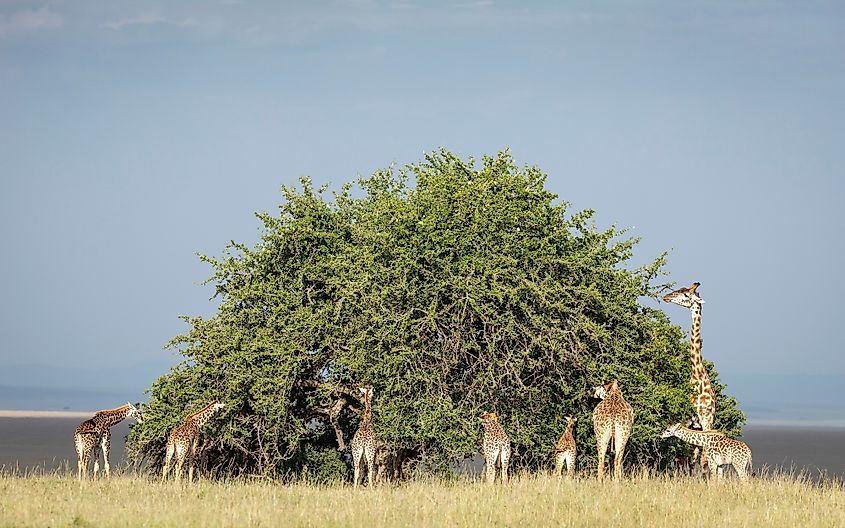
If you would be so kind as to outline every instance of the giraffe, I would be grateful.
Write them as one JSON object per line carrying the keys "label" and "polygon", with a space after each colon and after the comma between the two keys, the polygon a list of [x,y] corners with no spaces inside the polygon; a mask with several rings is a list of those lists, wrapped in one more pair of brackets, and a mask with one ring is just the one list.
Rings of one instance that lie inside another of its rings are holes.
{"label": "giraffe", "polygon": [[501,478],[503,483],[508,483],[508,466],[511,453],[511,444],[507,435],[498,420],[498,416],[493,412],[483,412],[481,416],[482,425],[484,429],[484,434],[482,446],[483,455],[485,459],[486,480],[491,484],[495,481],[496,469],[497,461],[501,468]]}
{"label": "giraffe", "polygon": [[674,436],[684,441],[703,448],[707,455],[707,462],[711,477],[716,474],[720,480],[723,476],[723,465],[729,464],[733,466],[742,482],[746,482],[748,478],[748,471],[752,466],[752,454],[748,445],[741,441],[729,438],[720,432],[714,430],[698,431],[684,427],[679,423],[669,426],[661,435],[662,439]]}
{"label": "giraffe", "polygon": [[598,459],[598,471],[597,476],[600,481],[604,476],[605,452],[612,437],[614,444],[614,479],[620,479],[622,472],[622,464],[626,443],[631,433],[634,417],[634,410],[625,400],[616,380],[610,383],[595,387],[593,396],[602,400],[593,411],[593,424],[597,441]]}
{"label": "giraffe", "polygon": [[372,422],[372,406],[373,388],[370,384],[359,388],[363,396],[365,408],[363,418],[351,442],[351,448],[354,470],[354,488],[360,485],[362,465],[366,461],[367,469],[368,487],[372,488],[376,474],[376,459],[381,442],[376,438]]}
{"label": "giraffe", "polygon": [[[694,474],[698,457],[698,447],[696,446],[694,455],[687,455],[683,453],[676,453],[674,456],[674,469],[676,474],[692,476]],[[700,430],[700,427],[697,416],[694,415],[688,419],[684,425],[687,428],[695,430]]]}
{"label": "giraffe", "polygon": [[200,428],[216,413],[224,407],[223,403],[215,401],[210,403],[202,409],[186,418],[182,424],[171,431],[167,443],[162,475],[163,482],[169,473],[171,459],[176,456],[175,479],[179,483],[183,465],[187,457],[188,465],[188,482],[192,482],[194,459],[198,445]]}
{"label": "giraffe", "polygon": [[77,456],[78,472],[78,480],[80,481],[87,476],[88,465],[92,452],[95,455],[93,473],[95,479],[99,470],[99,450],[103,453],[105,477],[110,478],[109,450],[110,444],[110,428],[127,418],[132,417],[139,422],[143,419],[139,409],[140,404],[134,404],[128,403],[118,408],[109,410],[102,410],[95,413],[93,417],[80,423],[74,431],[74,442]]}
{"label": "giraffe", "polygon": [[571,416],[566,416],[567,425],[566,430],[555,445],[555,471],[558,476],[562,476],[562,467],[565,460],[567,469],[567,474],[570,478],[574,473],[577,451],[576,445],[573,433],[574,425],[577,419]]}
{"label": "giraffe", "polygon": [[[716,401],[716,396],[706,369],[703,363],[701,353],[701,306],[705,301],[696,293],[700,283],[695,281],[690,287],[678,289],[662,297],[664,301],[674,303],[689,309],[692,317],[692,326],[690,344],[690,356],[692,364],[692,372],[690,382],[694,392],[691,399],[701,430],[706,431],[712,429],[715,417]],[[706,459],[706,448],[701,451],[701,467],[703,472]],[[695,448],[694,459],[698,458],[698,447]]]}

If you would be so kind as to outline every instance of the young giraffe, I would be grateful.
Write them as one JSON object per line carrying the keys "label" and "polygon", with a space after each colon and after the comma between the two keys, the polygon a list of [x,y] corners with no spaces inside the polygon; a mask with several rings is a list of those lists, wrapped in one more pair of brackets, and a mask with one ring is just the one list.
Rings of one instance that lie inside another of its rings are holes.
{"label": "young giraffe", "polygon": [[351,450],[353,459],[354,475],[354,488],[358,487],[360,483],[362,466],[365,460],[367,467],[368,487],[372,488],[376,472],[376,457],[380,443],[375,434],[372,422],[372,407],[373,387],[369,385],[359,388],[363,395],[365,408],[363,418],[351,442]]}
{"label": "young giraffe", "polygon": [[567,425],[566,430],[555,445],[555,471],[558,476],[562,476],[562,468],[565,460],[567,469],[567,474],[570,478],[574,473],[577,450],[573,433],[574,425],[577,419],[571,416],[566,416]]}
{"label": "young giraffe", "polygon": [[139,423],[143,418],[138,408],[139,404],[127,404],[115,409],[96,412],[93,417],[82,422],[74,431],[74,442],[77,456],[78,470],[78,480],[82,480],[87,474],[88,465],[92,452],[95,454],[93,473],[95,479],[99,470],[99,450],[103,453],[105,476],[110,477],[109,451],[110,445],[110,428],[129,417],[135,418]]}
{"label": "young giraffe", "polygon": [[191,415],[179,426],[173,429],[168,438],[162,476],[162,480],[165,480],[169,472],[171,459],[176,456],[175,479],[177,483],[180,479],[184,462],[188,459],[188,482],[192,482],[194,459],[198,445],[200,428],[217,412],[224,407],[223,403],[214,401],[199,411]]}
{"label": "young giraffe", "polygon": [[625,400],[616,380],[608,384],[595,387],[594,397],[602,400],[593,411],[593,424],[597,441],[598,459],[598,480],[603,479],[605,467],[605,456],[608,445],[612,438],[614,442],[614,479],[619,479],[622,475],[622,464],[626,443],[631,433],[634,416],[633,409]]}
{"label": "young giraffe", "polygon": [[482,446],[483,455],[485,459],[486,480],[491,484],[495,481],[496,469],[497,461],[501,468],[501,478],[503,483],[508,483],[508,466],[511,453],[511,444],[507,435],[498,420],[498,416],[493,412],[485,412],[481,414],[482,425],[484,429],[484,434]]}
{"label": "young giraffe", "polygon": [[719,479],[723,477],[722,465],[732,464],[742,482],[746,482],[748,478],[747,470],[750,471],[752,466],[752,454],[748,445],[741,441],[732,439],[715,430],[705,431],[697,431],[684,427],[679,423],[669,426],[661,435],[662,439],[674,436],[684,441],[703,448],[707,455],[707,463],[712,477],[715,473]]}
{"label": "young giraffe", "polygon": [[[692,317],[692,326],[690,344],[690,356],[693,368],[690,383],[694,392],[691,400],[697,416],[699,425],[703,431],[711,430],[715,419],[716,397],[708,374],[702,360],[701,349],[701,305],[705,302],[697,293],[700,282],[694,282],[690,287],[678,289],[662,297],[664,301],[674,303],[689,309]],[[701,467],[703,472],[706,459],[706,448],[701,451]],[[698,447],[694,455],[697,459]]]}

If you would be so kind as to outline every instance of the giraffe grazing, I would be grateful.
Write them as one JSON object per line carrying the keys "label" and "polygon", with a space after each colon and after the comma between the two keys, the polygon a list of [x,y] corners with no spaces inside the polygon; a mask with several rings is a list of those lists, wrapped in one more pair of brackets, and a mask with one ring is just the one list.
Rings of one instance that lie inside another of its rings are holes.
{"label": "giraffe grazing", "polygon": [[740,480],[744,482],[748,481],[748,472],[752,466],[752,454],[748,445],[741,441],[729,438],[716,430],[698,431],[684,427],[679,423],[669,426],[661,435],[662,439],[674,436],[684,441],[703,448],[707,456],[707,462],[711,477],[716,474],[720,480],[723,476],[723,465],[729,464],[733,466]]}
{"label": "giraffe grazing", "polygon": [[495,481],[497,461],[501,468],[501,478],[503,483],[508,483],[508,466],[511,453],[511,444],[507,435],[498,420],[498,416],[493,412],[483,412],[481,416],[482,425],[484,429],[484,435],[482,445],[482,449],[485,460],[486,479],[490,484]]}
{"label": "giraffe grazing", "polygon": [[626,443],[631,433],[634,417],[634,410],[625,400],[616,380],[608,384],[595,387],[593,396],[602,400],[593,411],[593,424],[597,441],[598,459],[598,480],[603,479],[605,467],[605,455],[610,439],[614,440],[614,479],[619,479],[622,475],[622,464]]}
{"label": "giraffe grazing", "polygon": [[570,478],[574,473],[577,451],[576,445],[573,433],[574,425],[577,419],[571,416],[566,416],[567,423],[566,430],[555,445],[555,471],[558,476],[562,476],[562,471],[563,463],[566,462],[567,470],[567,474]]}
{"label": "giraffe grazing", "polygon": [[[703,431],[711,430],[715,419],[716,397],[711,381],[702,360],[701,349],[701,305],[705,302],[696,292],[701,283],[695,282],[689,287],[676,290],[664,296],[663,301],[674,303],[689,309],[692,317],[692,326],[690,344],[690,356],[692,364],[692,373],[690,381],[694,394],[690,397],[698,420],[698,424]],[[701,453],[701,467],[703,472],[707,457],[704,449]],[[695,458],[697,458],[698,448],[695,448]]]}
{"label": "giraffe grazing", "polygon": [[167,443],[162,475],[162,480],[165,480],[169,472],[171,459],[176,456],[175,478],[176,482],[180,481],[183,466],[187,457],[188,465],[188,482],[192,482],[194,463],[194,459],[198,445],[200,428],[216,413],[224,407],[223,403],[215,401],[210,403],[202,409],[188,417],[182,424],[171,431]]}
{"label": "giraffe grazing", "polygon": [[360,485],[362,465],[366,461],[367,469],[368,487],[372,488],[377,471],[376,466],[376,458],[381,444],[375,434],[372,421],[372,407],[373,387],[369,385],[359,388],[363,396],[365,408],[363,418],[351,442],[351,448],[354,470],[354,488]]}
{"label": "giraffe grazing", "polygon": [[104,469],[106,477],[110,477],[109,451],[110,443],[110,428],[127,418],[132,417],[139,422],[143,419],[139,409],[140,404],[127,404],[118,408],[109,410],[102,410],[95,413],[93,417],[80,423],[74,431],[74,442],[77,456],[78,472],[78,480],[82,480],[87,474],[88,465],[92,452],[95,456],[94,460],[93,477],[96,478],[99,470],[99,451],[103,452]]}

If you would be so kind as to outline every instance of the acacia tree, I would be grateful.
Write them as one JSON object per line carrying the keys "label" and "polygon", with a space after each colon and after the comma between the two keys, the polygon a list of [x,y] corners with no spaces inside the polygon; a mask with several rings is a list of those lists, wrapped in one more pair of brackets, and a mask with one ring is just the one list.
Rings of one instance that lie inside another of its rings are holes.
{"label": "acacia tree", "polygon": [[[657,295],[666,255],[636,270],[626,266],[637,241],[616,228],[596,229],[590,210],[574,213],[545,188],[546,175],[536,167],[518,167],[507,151],[477,160],[464,160],[443,149],[408,167],[381,170],[332,196],[303,179],[301,189],[284,187],[279,215],[258,214],[264,232],[255,248],[232,242],[220,258],[201,257],[215,269],[211,279],[221,303],[213,318],[185,317],[190,329],[169,343],[180,350],[185,360],[153,384],[144,422],[134,428],[129,439],[133,455],[157,468],[168,432],[194,407],[216,398],[228,405],[210,425],[203,456],[208,468],[219,473],[307,474],[322,480],[347,477],[349,461],[343,450],[356,428],[361,407],[356,386],[374,385],[374,425],[389,454],[423,463],[425,471],[447,471],[454,462],[478,452],[481,432],[479,414],[487,409],[498,413],[514,444],[514,465],[533,469],[549,466],[554,442],[563,430],[567,413],[579,417],[576,430],[581,466],[595,465],[591,387],[616,378],[637,415],[625,463],[661,466],[683,445],[659,440],[659,433],[669,421],[681,421],[695,414],[690,403],[688,341],[661,311],[641,305],[638,299]],[[718,399],[716,427],[731,435],[739,434],[743,416],[708,364]]]}

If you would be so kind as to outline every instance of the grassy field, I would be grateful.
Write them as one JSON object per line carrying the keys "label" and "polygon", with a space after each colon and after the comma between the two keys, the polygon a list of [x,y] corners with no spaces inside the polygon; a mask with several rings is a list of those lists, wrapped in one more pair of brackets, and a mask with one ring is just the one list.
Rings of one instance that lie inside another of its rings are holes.
{"label": "grassy field", "polygon": [[845,526],[845,489],[840,485],[813,485],[785,477],[754,480],[749,486],[734,481],[714,482],[641,476],[620,482],[599,483],[593,479],[560,480],[544,476],[516,478],[507,486],[465,481],[447,482],[415,482],[397,486],[384,486],[371,490],[355,490],[348,486],[324,486],[233,481],[229,482],[200,481],[189,487],[128,476],[79,485],[72,477],[54,476],[28,477],[0,476],[0,526],[448,526],[799,526],[803,528]]}

